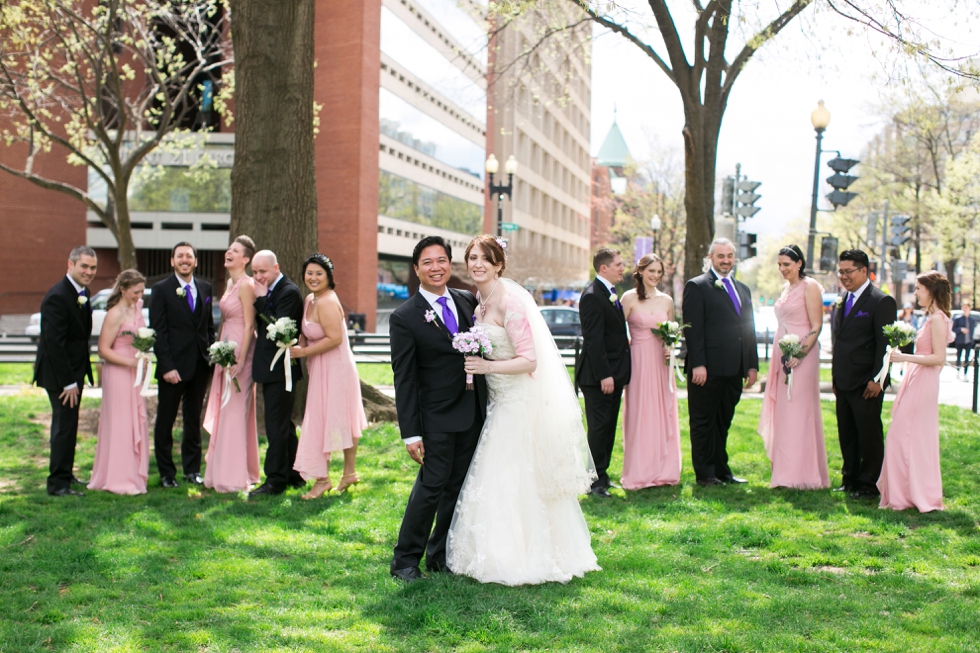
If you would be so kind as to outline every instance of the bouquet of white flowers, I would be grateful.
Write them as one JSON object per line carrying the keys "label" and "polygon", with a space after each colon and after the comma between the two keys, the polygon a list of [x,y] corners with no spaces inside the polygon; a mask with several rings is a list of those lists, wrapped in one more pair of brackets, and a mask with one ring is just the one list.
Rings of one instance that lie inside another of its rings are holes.
{"label": "bouquet of white flowers", "polygon": [[[126,331],[120,333],[120,335],[131,335],[133,339],[132,345],[138,352],[136,357],[138,362],[135,382],[133,387],[143,386],[140,392],[141,396],[146,397],[150,395],[150,386],[153,375],[153,357],[150,352],[155,343],[156,332],[153,328],[141,327],[136,332]],[[144,377],[144,364],[147,372]]]}
{"label": "bouquet of white flowers", "polygon": [[[667,321],[659,323],[656,329],[651,329],[652,333],[661,339],[669,352],[669,360],[665,361],[676,375],[677,379],[683,382],[685,379],[681,373],[675,357],[675,346],[680,340],[683,333],[683,329],[689,327],[689,324],[680,324],[675,321]],[[669,388],[672,394],[674,391],[675,384],[672,378]]]}
{"label": "bouquet of white flowers", "polygon": [[292,392],[291,360],[289,350],[293,346],[297,344],[299,332],[296,321],[288,317],[282,317],[273,322],[262,316],[263,320],[267,322],[266,335],[267,339],[275,342],[278,348],[270,366],[270,372],[280,357],[284,357],[284,367],[286,390]]}
{"label": "bouquet of white flowers", "polygon": [[[485,356],[490,354],[493,350],[493,346],[489,336],[485,330],[475,325],[470,331],[459,332],[453,337],[452,347],[465,355],[474,356]],[[466,389],[470,390],[474,388],[472,374],[466,374]]]}
{"label": "bouquet of white flowers", "polygon": [[216,341],[209,347],[210,363],[224,368],[224,388],[222,394],[221,407],[225,406],[230,398],[230,390],[232,383],[238,393],[240,388],[237,378],[232,378],[228,369],[237,363],[236,351],[238,344],[237,342],[224,340],[226,341]]}
{"label": "bouquet of white flowers", "polygon": [[892,350],[901,348],[913,342],[916,336],[916,329],[909,324],[901,320],[897,320],[891,324],[882,326],[882,330],[888,342],[882,362],[882,367],[874,381],[880,385],[890,372],[891,367],[890,356]]}
{"label": "bouquet of white flowers", "polygon": [[784,382],[787,386],[787,400],[791,400],[791,391],[793,383],[793,369],[788,366],[789,361],[794,358],[801,359],[805,357],[802,341],[799,335],[790,333],[785,335],[779,340],[778,345],[782,353],[781,362],[784,373],[786,377]]}

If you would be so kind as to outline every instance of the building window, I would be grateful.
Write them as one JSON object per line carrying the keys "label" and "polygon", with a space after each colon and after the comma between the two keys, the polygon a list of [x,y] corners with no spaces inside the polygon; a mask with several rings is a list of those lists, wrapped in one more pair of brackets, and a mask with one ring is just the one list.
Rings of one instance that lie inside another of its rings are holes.
{"label": "building window", "polygon": [[385,216],[465,234],[479,233],[482,229],[483,215],[483,206],[462,200],[382,170],[379,173],[379,213]]}

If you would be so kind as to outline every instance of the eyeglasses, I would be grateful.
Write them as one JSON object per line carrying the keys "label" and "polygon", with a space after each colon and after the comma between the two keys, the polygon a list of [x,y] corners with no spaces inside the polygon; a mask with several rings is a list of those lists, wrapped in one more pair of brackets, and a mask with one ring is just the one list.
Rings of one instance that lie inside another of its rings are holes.
{"label": "eyeglasses", "polygon": [[856,268],[844,269],[838,268],[838,276],[845,277],[849,277],[858,271],[865,268],[867,266],[854,267]]}

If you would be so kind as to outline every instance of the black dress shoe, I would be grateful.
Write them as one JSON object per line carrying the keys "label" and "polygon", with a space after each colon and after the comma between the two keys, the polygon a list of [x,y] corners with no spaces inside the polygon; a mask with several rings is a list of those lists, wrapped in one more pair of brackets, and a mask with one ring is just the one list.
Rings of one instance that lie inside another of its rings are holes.
{"label": "black dress shoe", "polygon": [[257,488],[251,491],[248,495],[249,498],[268,495],[271,496],[280,495],[284,493],[285,489],[276,488],[266,483],[264,483]]}
{"label": "black dress shoe", "polygon": [[74,490],[69,487],[64,487],[53,490],[49,490],[48,494],[52,496],[59,496],[63,497],[68,496],[74,496],[81,497],[85,495],[82,492]]}
{"label": "black dress shoe", "polygon": [[297,489],[305,487],[308,482],[301,477],[293,479],[289,481],[289,485],[293,488]]}
{"label": "black dress shoe", "polygon": [[185,474],[183,478],[187,482],[196,485],[203,485],[203,480],[202,476],[198,473],[194,473],[192,474]]}
{"label": "black dress shoe", "polygon": [[722,486],[726,484],[723,481],[715,477],[708,477],[710,478],[697,479],[696,484],[703,487],[712,486]]}
{"label": "black dress shoe", "polygon": [[161,487],[166,488],[175,488],[180,487],[174,477],[161,477]]}
{"label": "black dress shoe", "polygon": [[395,569],[391,569],[390,573],[392,577],[403,581],[409,583],[419,580],[421,580],[425,578],[418,567],[406,567],[408,568]]}
{"label": "black dress shoe", "polygon": [[837,487],[832,490],[834,492],[844,492],[849,493],[854,491],[852,487],[843,483],[841,486]]}
{"label": "black dress shoe", "polygon": [[431,573],[437,573],[451,576],[456,575],[448,566],[444,565],[427,565],[427,571]]}
{"label": "black dress shoe", "polygon": [[81,479],[76,476],[73,475],[71,480],[71,484],[75,485],[79,485],[83,486],[87,485],[88,481]]}
{"label": "black dress shoe", "polygon": [[881,494],[879,492],[868,489],[860,489],[850,493],[848,496],[852,499],[860,499],[865,500],[878,498]]}
{"label": "black dress shoe", "polygon": [[608,498],[612,496],[607,487],[603,486],[599,486],[591,488],[590,494],[594,496]]}
{"label": "black dress shoe", "polygon": [[732,475],[720,479],[723,483],[728,484],[745,484],[749,481],[746,479]]}

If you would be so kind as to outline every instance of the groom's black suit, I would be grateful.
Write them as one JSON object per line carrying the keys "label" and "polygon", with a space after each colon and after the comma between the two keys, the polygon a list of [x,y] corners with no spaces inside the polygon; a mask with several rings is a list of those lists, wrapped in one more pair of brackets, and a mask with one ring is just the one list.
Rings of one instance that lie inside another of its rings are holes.
{"label": "groom's black suit", "polygon": [[[41,305],[41,332],[35,363],[35,382],[47,392],[52,408],[50,466],[47,488],[49,494],[71,486],[81,392],[86,376],[92,383],[92,372],[89,354],[89,340],[92,329],[92,314],[89,289],[83,289],[81,296],[66,276],[49,290]],[[62,403],[59,395],[74,382],[79,388],[79,403],[74,408]],[[83,295],[87,299],[81,306],[77,300]]]}
{"label": "groom's black suit", "polygon": [[[417,567],[424,553],[430,571],[446,567],[446,541],[457,499],[480,435],[486,411],[486,393],[485,377],[474,375],[475,392],[465,390],[464,357],[452,347],[452,337],[438,313],[420,293],[391,313],[389,328],[397,414],[402,437],[422,436],[425,456],[408,501],[391,564],[392,570]],[[468,331],[473,325],[473,315],[477,305],[475,297],[467,291],[447,289],[457,309],[459,331]],[[438,318],[428,322],[425,317],[431,310]]]}
{"label": "groom's black suit", "polygon": [[[882,327],[896,321],[897,307],[895,299],[869,284],[854,303],[845,318],[843,306],[836,310],[832,364],[832,375],[835,392],[839,439],[843,461],[842,468],[843,486],[850,490],[878,494],[876,484],[882,468],[884,451],[881,415],[884,392],[873,398],[864,399],[863,394],[869,382],[880,372],[887,344]],[[889,386],[889,378],[885,377],[882,391]]]}
{"label": "groom's black suit", "polygon": [[[685,331],[687,354],[685,369],[688,376],[688,393],[693,466],[698,480],[732,478],[732,473],[727,463],[727,437],[736,407],[741,397],[742,384],[750,369],[758,370],[758,354],[750,289],[737,280],[731,279],[740,301],[740,312],[736,311],[733,301],[725,289],[716,287],[717,276],[710,270],[706,273],[687,281],[683,293],[683,320],[690,325]],[[707,368],[707,381],[702,387],[690,381],[693,369],[702,366]]]}

